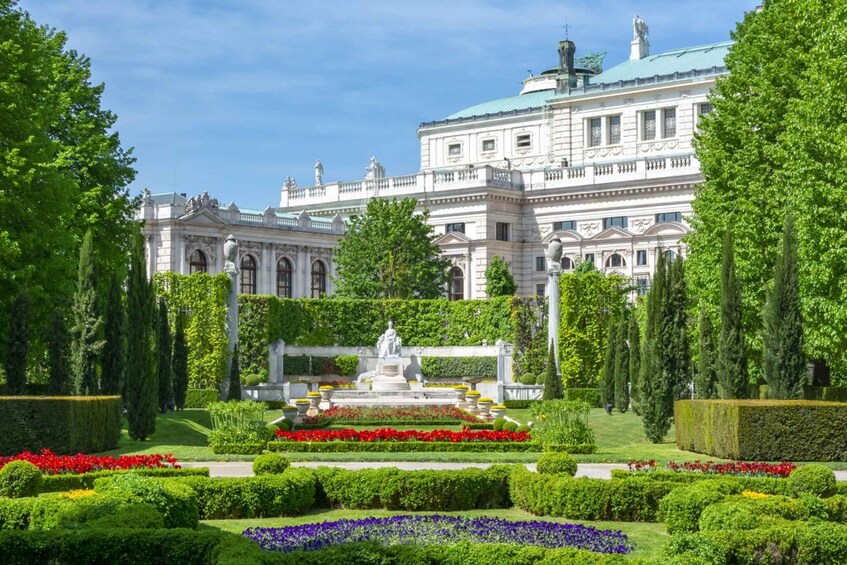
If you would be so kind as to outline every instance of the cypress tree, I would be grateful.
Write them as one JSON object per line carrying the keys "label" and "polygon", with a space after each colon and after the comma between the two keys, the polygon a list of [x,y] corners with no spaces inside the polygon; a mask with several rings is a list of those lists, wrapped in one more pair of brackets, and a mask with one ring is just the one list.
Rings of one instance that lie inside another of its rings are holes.
{"label": "cypress tree", "polygon": [[789,212],[785,222],[782,254],[776,261],[773,287],[768,293],[764,310],[763,359],[763,367],[764,377],[768,385],[767,396],[774,399],[802,399],[807,378],[807,362],[803,352],[803,332],[798,270],[798,254],[793,217]]}
{"label": "cypress tree", "polygon": [[615,406],[618,411],[622,413],[626,412],[629,406],[630,395],[629,394],[629,366],[630,358],[629,347],[627,343],[628,333],[628,318],[624,312],[621,316],[617,325],[615,341],[615,379],[614,383],[615,387],[614,394]]}
{"label": "cypress tree", "polygon": [[554,343],[552,339],[549,348],[544,383],[543,400],[551,400],[563,398],[563,389],[561,377],[558,374],[555,359]]}
{"label": "cypress tree", "polygon": [[136,440],[144,440],[155,431],[155,422],[158,386],[156,360],[155,302],[151,286],[147,278],[143,237],[140,231],[135,234],[131,254],[127,290],[128,318],[131,322],[127,328],[126,396],[125,401],[127,412],[129,437]]}
{"label": "cypress tree", "polygon": [[746,397],[748,384],[746,351],[742,321],[742,307],[741,288],[735,274],[733,244],[731,234],[726,232],[723,241],[723,257],[721,275],[721,325],[719,341],[718,376],[718,391],[721,399],[737,399]]}
{"label": "cypress tree", "polygon": [[701,306],[699,325],[699,352],[695,382],[695,397],[701,399],[717,398],[717,352],[715,346],[713,326],[705,306]]}
{"label": "cypress tree", "polygon": [[185,315],[182,313],[178,313],[176,319],[172,361],[173,389],[175,408],[181,411],[184,407],[188,385],[188,352],[185,331]]}
{"label": "cypress tree", "polygon": [[638,414],[641,396],[640,391],[641,350],[642,344],[638,319],[635,312],[629,317],[628,330],[629,358],[629,367],[630,393],[633,410]]}
{"label": "cypress tree", "polygon": [[691,372],[691,358],[688,317],[688,297],[684,263],[683,257],[679,255],[671,264],[671,286],[669,290],[668,332],[670,337],[669,371],[673,388],[673,394],[669,408],[669,414],[673,414],[673,400],[690,398]]}
{"label": "cypress tree", "polygon": [[241,390],[240,367],[239,362],[238,345],[236,342],[232,355],[233,355],[229,377],[229,381],[227,393],[227,401],[239,401],[242,399],[241,394],[242,390]]}
{"label": "cypress tree", "polygon": [[104,325],[104,336],[105,340],[102,358],[101,379],[101,388],[103,393],[109,395],[116,395],[121,394],[124,380],[125,352],[124,334],[126,330],[124,306],[121,290],[121,281],[115,272],[110,280],[110,284],[107,297]]}
{"label": "cypress tree", "polygon": [[600,386],[601,403],[604,408],[609,405],[615,405],[615,400],[616,340],[617,317],[610,317],[608,321],[605,358]]}
{"label": "cypress tree", "polygon": [[640,398],[641,414],[646,435],[653,443],[661,443],[670,428],[671,414],[667,407],[672,405],[673,390],[665,361],[667,354],[667,326],[668,278],[669,272],[665,255],[660,250],[652,287],[648,296],[647,309],[647,321],[641,359]]}
{"label": "cypress tree", "polygon": [[98,300],[96,267],[94,254],[93,233],[88,229],[84,238],[80,253],[77,285],[73,308],[74,325],[72,329],[73,339],[71,359],[74,381],[74,393],[78,395],[95,395],[99,393],[98,374],[99,356],[105,342],[99,338],[103,321],[99,311]]}
{"label": "cypress tree", "polygon": [[30,338],[29,317],[30,303],[26,294],[22,293],[15,298],[10,307],[9,316],[9,323],[6,354],[4,361],[8,391],[11,394],[22,394],[25,389],[27,364],[30,346]]}
{"label": "cypress tree", "polygon": [[158,332],[158,407],[161,412],[165,412],[173,400],[173,388],[172,384],[173,380],[172,365],[172,338],[168,318],[168,311],[167,306],[163,298],[159,298],[159,317]]}
{"label": "cypress tree", "polygon": [[48,334],[45,340],[48,347],[48,390],[51,395],[63,395],[68,393],[69,377],[71,372],[69,360],[69,335],[64,314],[60,309],[55,309],[51,316]]}

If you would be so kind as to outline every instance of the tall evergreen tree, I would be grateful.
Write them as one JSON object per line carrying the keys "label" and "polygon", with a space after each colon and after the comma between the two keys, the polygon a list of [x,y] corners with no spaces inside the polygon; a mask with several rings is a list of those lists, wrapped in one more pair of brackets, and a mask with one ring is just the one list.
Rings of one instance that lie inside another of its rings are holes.
{"label": "tall evergreen tree", "polygon": [[233,351],[233,355],[229,377],[229,380],[227,392],[227,401],[240,401],[242,398],[240,371],[238,348],[238,344],[236,343]]}
{"label": "tall evergreen tree", "polygon": [[647,320],[641,358],[640,397],[641,415],[647,437],[654,443],[660,443],[669,431],[672,413],[668,411],[672,406],[673,388],[667,368],[667,344],[668,340],[667,323],[667,306],[669,293],[667,260],[664,253],[659,252],[653,283],[647,300]]}
{"label": "tall evergreen tree", "polygon": [[48,334],[44,337],[48,347],[48,390],[51,395],[63,395],[68,393],[71,371],[69,359],[69,335],[64,314],[61,309],[56,308],[52,314]]}
{"label": "tall evergreen tree", "polygon": [[[691,376],[691,356],[689,336],[688,311],[688,296],[685,275],[685,265],[682,256],[678,255],[676,259],[671,263],[671,285],[668,300],[668,331],[670,338],[670,353],[668,357],[669,367],[673,389],[673,395],[672,400],[690,398]],[[669,411],[673,413],[672,402]]]}
{"label": "tall evergreen tree", "polygon": [[30,305],[28,296],[22,293],[13,300],[9,313],[9,329],[4,367],[5,368],[8,391],[12,394],[22,394],[25,388],[27,363],[30,347]]}
{"label": "tall evergreen tree", "polygon": [[185,316],[182,312],[176,314],[172,362],[173,386],[174,402],[177,409],[182,410],[185,404],[188,385],[188,351],[185,332]]}
{"label": "tall evergreen tree", "polygon": [[125,400],[130,438],[143,441],[155,431],[156,406],[158,393],[156,353],[156,306],[152,288],[147,278],[143,237],[139,230],[135,235],[131,255],[127,289],[128,319],[132,321],[127,328],[126,396]]}
{"label": "tall evergreen tree", "polygon": [[600,386],[601,403],[603,407],[610,405],[614,406],[615,400],[616,343],[616,331],[618,324],[618,318],[610,318],[608,321],[605,357]]}
{"label": "tall evergreen tree", "polygon": [[542,400],[551,400],[563,398],[563,385],[562,380],[558,373],[555,360],[554,342],[551,339],[545,372],[544,387]]}
{"label": "tall evergreen tree", "polygon": [[121,282],[116,272],[111,278],[107,298],[104,325],[104,345],[102,357],[101,376],[101,388],[103,393],[109,395],[116,395],[121,394],[124,380],[125,354],[125,332],[126,328],[124,306],[121,288]]}
{"label": "tall evergreen tree", "polygon": [[721,275],[721,323],[719,343],[718,376],[718,391],[721,399],[733,399],[746,398],[748,384],[746,350],[742,319],[742,303],[741,288],[735,274],[733,243],[731,234],[727,230],[723,240],[723,257]]}
{"label": "tall evergreen tree", "polygon": [[642,343],[640,332],[639,323],[635,312],[629,317],[628,330],[629,360],[629,369],[630,391],[631,401],[634,411],[638,413],[640,406],[640,377],[641,351]]}
{"label": "tall evergreen tree", "polygon": [[74,324],[72,329],[73,339],[71,359],[74,379],[74,393],[78,395],[95,395],[99,393],[98,372],[99,356],[104,344],[100,337],[101,328],[103,321],[99,311],[99,301],[93,239],[93,234],[91,230],[86,232],[80,252],[77,286],[74,298],[73,310]]}
{"label": "tall evergreen tree", "polygon": [[629,407],[630,395],[629,393],[630,349],[627,342],[629,325],[628,318],[630,317],[622,314],[617,325],[615,340],[615,377],[614,384],[615,388],[614,393],[615,406],[618,411],[622,413],[626,412]]}
{"label": "tall evergreen tree", "polygon": [[160,298],[158,316],[159,321],[158,328],[158,407],[161,412],[165,412],[173,400],[172,344],[172,339],[168,317],[168,312],[167,305],[163,298]]}
{"label": "tall evergreen tree", "polygon": [[768,385],[767,394],[770,399],[802,399],[807,377],[807,363],[803,351],[803,331],[798,269],[798,254],[792,213],[787,215],[784,229],[782,255],[777,258],[773,287],[768,293],[764,312],[763,357],[763,367],[764,377]]}
{"label": "tall evergreen tree", "polygon": [[694,389],[696,398],[703,399],[717,398],[717,354],[714,337],[714,331],[711,319],[704,304],[701,308],[699,324],[699,351]]}

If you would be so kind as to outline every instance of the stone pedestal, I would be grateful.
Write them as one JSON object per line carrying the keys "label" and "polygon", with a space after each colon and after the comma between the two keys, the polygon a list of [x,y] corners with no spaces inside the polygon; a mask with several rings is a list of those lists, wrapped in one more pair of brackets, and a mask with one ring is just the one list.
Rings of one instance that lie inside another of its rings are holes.
{"label": "stone pedestal", "polygon": [[378,363],[376,371],[377,375],[371,379],[371,390],[376,391],[389,391],[410,390],[410,386],[403,374],[403,368],[398,358],[397,360],[382,360]]}

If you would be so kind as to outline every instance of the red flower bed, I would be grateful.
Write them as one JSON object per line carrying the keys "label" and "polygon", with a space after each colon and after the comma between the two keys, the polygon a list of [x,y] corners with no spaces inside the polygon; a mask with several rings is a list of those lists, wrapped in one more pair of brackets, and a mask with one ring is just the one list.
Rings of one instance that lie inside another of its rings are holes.
{"label": "red flower bed", "polygon": [[407,430],[401,431],[390,428],[360,431],[353,429],[327,430],[306,430],[286,432],[278,429],[275,436],[282,441],[305,442],[328,442],[337,441],[360,442],[410,442],[414,441],[425,442],[525,442],[529,440],[529,434],[524,432],[490,431],[486,430],[478,431],[473,431],[466,428],[459,432],[447,430],[420,431],[414,430]]}
{"label": "red flower bed", "polygon": [[81,474],[95,471],[110,470],[123,470],[139,468],[181,468],[172,454],[130,455],[125,455],[117,457],[77,454],[72,456],[58,456],[48,449],[44,449],[38,455],[28,452],[6,457],[0,457],[0,468],[12,461],[21,460],[28,461],[40,469],[43,473],[51,475],[66,474]]}
{"label": "red flower bed", "polygon": [[331,418],[334,422],[345,423],[352,423],[364,421],[431,421],[442,420],[447,422],[452,421],[479,422],[477,418],[467,412],[452,406],[423,406],[401,407],[344,407],[336,406],[321,413],[319,418]]}
{"label": "red flower bed", "polygon": [[656,464],[656,460],[633,460],[627,462],[628,470],[633,471],[651,471],[655,470]]}
{"label": "red flower bed", "polygon": [[796,468],[792,462],[784,462],[775,464],[759,462],[740,462],[718,463],[711,461],[699,461],[687,462],[680,464],[670,461],[666,464],[671,471],[682,472],[696,472],[708,474],[752,476],[787,477]]}

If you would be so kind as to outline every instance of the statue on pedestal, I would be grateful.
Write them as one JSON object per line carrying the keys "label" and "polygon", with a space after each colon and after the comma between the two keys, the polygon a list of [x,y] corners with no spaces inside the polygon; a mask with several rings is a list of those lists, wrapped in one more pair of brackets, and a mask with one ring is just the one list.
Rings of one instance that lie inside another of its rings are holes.
{"label": "statue on pedestal", "polygon": [[225,241],[224,246],[224,258],[225,260],[224,271],[230,274],[237,274],[238,272],[237,258],[238,252],[238,243],[234,236],[230,234]]}
{"label": "statue on pedestal", "polygon": [[397,335],[396,331],[393,327],[393,322],[389,321],[388,330],[380,336],[376,344],[378,353],[380,359],[396,357],[400,357],[400,352],[402,340]]}
{"label": "statue on pedestal", "polygon": [[315,166],[315,186],[322,186],[322,177],[324,170],[323,166],[320,160],[317,160]]}
{"label": "statue on pedestal", "polygon": [[640,18],[637,14],[633,21],[633,41],[639,41],[646,40],[649,30],[648,26],[644,20]]}
{"label": "statue on pedestal", "polygon": [[550,242],[545,252],[547,263],[547,269],[548,273],[561,271],[561,259],[563,251],[563,247],[560,238],[554,237]]}

